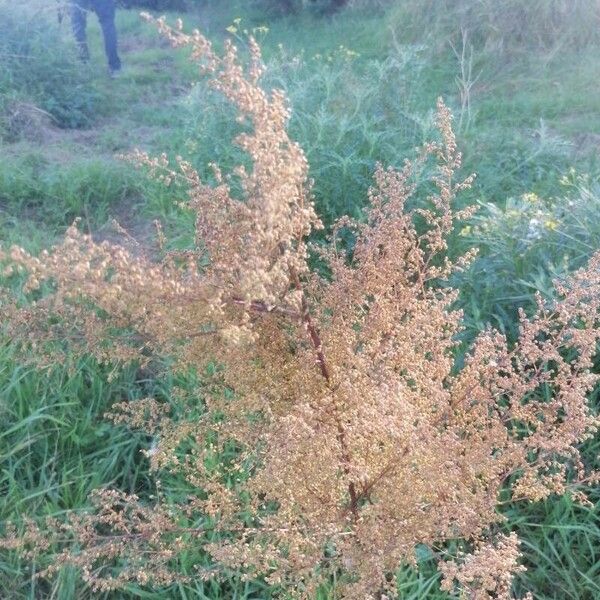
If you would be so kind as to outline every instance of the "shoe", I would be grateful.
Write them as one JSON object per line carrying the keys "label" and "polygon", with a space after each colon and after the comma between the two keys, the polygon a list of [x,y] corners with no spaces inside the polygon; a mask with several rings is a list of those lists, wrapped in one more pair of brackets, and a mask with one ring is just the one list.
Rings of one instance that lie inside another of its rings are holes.
{"label": "shoe", "polygon": [[109,68],[109,77],[112,79],[119,78],[122,74],[122,68],[120,65],[119,67],[115,69],[113,68]]}

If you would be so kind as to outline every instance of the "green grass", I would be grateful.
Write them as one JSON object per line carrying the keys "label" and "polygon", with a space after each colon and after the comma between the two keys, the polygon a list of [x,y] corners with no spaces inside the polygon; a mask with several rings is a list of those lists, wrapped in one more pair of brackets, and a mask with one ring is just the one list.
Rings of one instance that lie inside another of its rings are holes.
{"label": "green grass", "polygon": [[113,206],[121,206],[126,203],[133,204],[141,189],[139,178],[125,165],[109,160],[87,159],[70,161],[65,164],[50,158],[41,153],[32,151],[16,160],[8,160],[0,166],[0,200],[6,211],[14,214],[27,215],[49,228],[63,228],[71,224],[77,216],[82,218],[86,227],[91,230],[106,222]]}
{"label": "green grass", "polygon": [[[481,212],[453,242],[453,251],[475,243],[482,251],[472,270],[457,280],[466,317],[465,341],[489,323],[513,334],[517,306],[530,307],[535,290],[551,296],[551,279],[581,265],[599,245],[600,61],[596,37],[578,11],[559,29],[537,1],[527,16],[537,11],[544,19],[519,21],[519,27],[540,27],[530,37],[515,38],[514,15],[525,4],[512,0],[505,14],[482,1],[488,12],[431,11],[430,0],[415,0],[378,10],[352,10],[324,20],[309,11],[289,18],[266,17],[258,2],[205,2],[199,12],[186,15],[186,27],[200,26],[220,45],[233,18],[242,17],[239,34],[267,23],[269,32],[260,36],[268,69],[266,84],[285,88],[294,110],[289,129],[308,154],[318,210],[328,224],[344,213],[360,216],[376,161],[399,166],[432,133],[432,108],[442,94],[460,121],[459,62],[448,42],[460,50],[459,24],[468,23],[473,50],[470,118],[464,113],[458,141],[464,151],[465,173],[478,172],[477,182],[461,203],[480,202]],[[161,218],[172,247],[184,248],[193,238],[193,222],[177,205],[179,194],[147,182],[143,176],[114,157],[137,146],[154,154],[185,155],[206,175],[209,160],[230,168],[241,156],[229,143],[237,130],[221,100],[200,82],[184,51],[173,51],[132,11],[121,11],[117,19],[125,72],[116,80],[107,78],[98,23],[90,18],[91,66],[83,67],[75,59],[67,25],[57,26],[51,13],[22,20],[8,2],[0,2],[0,55],[28,55],[1,62],[0,76],[0,240],[37,251],[56,239],[73,219],[80,216],[85,228],[101,237],[114,216],[141,236],[149,236],[151,220]],[[109,424],[103,416],[112,403],[155,393],[168,400],[174,381],[129,370],[108,383],[107,369],[87,360],[41,372],[19,364],[9,343],[0,348],[0,521],[31,515],[39,517],[85,507],[90,490],[110,485],[145,496],[154,490],[141,449],[149,447],[149,437]],[[600,509],[577,509],[565,498],[539,504],[506,506],[507,526],[522,536],[528,572],[519,577],[518,589],[533,591],[536,599],[593,599],[599,597]],[[32,565],[10,553],[0,554],[0,589],[6,598],[161,598],[254,599],[271,597],[261,582],[242,582],[233,574],[224,584],[197,582],[156,592],[132,588],[116,595],[91,594],[70,569],[49,584],[32,578]],[[420,573],[405,567],[398,573],[401,598],[442,599],[433,560],[423,553]],[[598,441],[585,447],[586,458],[597,465]],[[532,192],[538,195],[539,205],[521,197]],[[532,237],[531,219],[541,223]],[[575,39],[573,30],[590,33]]]}
{"label": "green grass", "polygon": [[[59,367],[42,372],[18,364],[9,347],[0,348],[0,410],[3,426],[0,436],[0,452],[3,466],[0,479],[1,500],[0,511],[3,520],[24,515],[59,516],[67,510],[85,507],[87,495],[95,488],[111,483],[132,491],[151,485],[139,451],[143,444],[143,436],[112,427],[102,419],[103,412],[115,401],[134,397],[133,376],[128,373],[107,384],[106,371],[88,361],[82,361],[67,368]],[[72,574],[65,573],[53,585],[31,579],[31,565],[4,554],[0,560],[0,585],[6,598],[47,597],[54,593],[60,598],[76,597],[69,590],[80,588]]]}

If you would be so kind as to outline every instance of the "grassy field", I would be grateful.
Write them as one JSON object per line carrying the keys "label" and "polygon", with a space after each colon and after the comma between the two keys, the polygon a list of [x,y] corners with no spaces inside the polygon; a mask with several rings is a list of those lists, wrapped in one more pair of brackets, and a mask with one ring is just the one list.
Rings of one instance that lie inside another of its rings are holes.
{"label": "grassy field", "polygon": [[[261,11],[257,3],[217,2],[185,16],[186,27],[200,27],[219,45],[227,34],[244,44],[245,29],[256,34],[262,45],[267,66],[266,85],[284,88],[293,108],[290,130],[308,155],[318,209],[327,224],[342,214],[361,215],[375,163],[398,165],[432,134],[433,107],[440,94],[453,110],[466,173],[477,172],[476,184],[460,201],[482,205],[478,214],[453,240],[453,253],[475,244],[482,252],[472,269],[453,282],[461,289],[460,303],[465,312],[465,344],[488,323],[514,334],[516,308],[531,306],[534,292],[551,295],[551,280],[581,265],[600,245],[600,56],[593,2],[574,2],[572,13],[557,21],[543,19],[542,0],[529,3],[524,13],[501,14],[432,10],[431,0],[409,0],[368,8],[365,1],[329,19],[309,12],[282,18]],[[38,251],[58,238],[77,216],[96,238],[132,243],[111,221],[115,218],[145,249],[153,246],[153,219],[162,222],[170,247],[184,248],[193,237],[193,224],[178,204],[178,193],[150,182],[115,156],[138,147],[152,154],[184,155],[204,174],[211,160],[227,169],[239,156],[229,142],[237,130],[230,113],[202,82],[182,51],[174,51],[132,10],[120,10],[117,20],[124,71],[117,79],[107,77],[97,22],[90,20],[91,65],[84,67],[75,60],[67,23],[57,24],[52,6],[36,1],[26,10],[0,0],[0,241]],[[150,437],[109,423],[102,417],[114,402],[154,395],[168,400],[174,387],[193,389],[193,383],[131,370],[114,375],[88,358],[41,372],[18,362],[8,339],[0,347],[0,521],[60,514],[86,506],[88,494],[97,487],[113,486],[145,497],[156,491],[142,450],[150,445]],[[517,591],[531,590],[536,599],[592,600],[600,597],[600,507],[580,508],[564,497],[537,504],[506,504],[507,525],[522,537],[527,571],[518,577]],[[160,598],[269,599],[271,592],[262,582],[243,582],[233,574],[225,584],[196,582],[155,591],[133,587],[117,594],[92,594],[69,569],[49,583],[31,577],[36,566],[10,553],[0,554],[0,599]],[[418,572],[407,567],[398,574],[401,599],[442,598],[433,561],[424,551]],[[587,445],[585,456],[598,466],[599,441]],[[528,3],[511,0],[512,11]],[[517,22],[524,30],[514,36]]]}

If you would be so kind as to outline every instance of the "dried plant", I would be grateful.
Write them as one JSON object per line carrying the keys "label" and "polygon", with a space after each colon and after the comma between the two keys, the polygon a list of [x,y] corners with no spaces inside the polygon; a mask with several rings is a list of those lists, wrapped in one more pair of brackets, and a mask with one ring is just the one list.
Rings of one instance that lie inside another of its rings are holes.
{"label": "dried plant", "polygon": [[[493,329],[479,335],[461,370],[455,364],[456,338],[461,329],[461,313],[452,307],[457,294],[443,282],[455,270],[467,267],[472,254],[453,261],[447,258],[447,237],[470,210],[453,211],[452,200],[472,181],[456,179],[460,160],[448,110],[440,100],[436,119],[441,140],[428,144],[400,170],[377,168],[365,221],[342,219],[333,229],[329,246],[318,249],[326,276],[309,269],[307,236],[321,225],[313,207],[304,153],[285,133],[289,110],[281,92],[265,93],[258,84],[262,69],[258,46],[250,39],[248,69],[229,42],[221,58],[197,30],[189,35],[158,19],[157,25],[175,46],[188,46],[215,88],[236,107],[245,130],[235,141],[249,154],[253,168],[235,170],[244,198],[236,199],[228,179],[214,166],[215,186],[203,182],[189,163],[135,153],[132,158],[168,185],[181,186],[196,217],[197,239],[193,250],[170,253],[159,263],[107,243],[98,244],[72,226],[61,244],[36,257],[17,247],[0,254],[8,280],[22,278],[24,296],[4,288],[2,299],[6,328],[26,353],[49,365],[62,353],[85,352],[109,363],[146,362],[156,355],[174,357],[176,368],[219,366],[187,408],[188,418],[170,418],[168,407],[151,398],[116,406],[112,419],[151,431],[156,443],[146,452],[156,472],[171,470],[183,476],[195,493],[178,504],[161,494],[154,506],[118,491],[98,491],[89,513],[8,532],[2,544],[37,555],[63,548],[46,575],[66,564],[76,565],[94,590],[112,590],[130,581],[159,586],[184,577],[177,570],[177,556],[181,549],[200,546],[214,558],[215,569],[197,573],[206,579],[233,568],[249,578],[262,577],[284,593],[310,599],[322,583],[334,580],[340,598],[378,598],[394,592],[395,571],[403,562],[416,563],[415,548],[425,543],[440,556],[444,590],[467,589],[473,598],[509,598],[513,573],[520,571],[517,536],[498,534],[500,492],[510,490],[513,500],[538,500],[564,492],[585,503],[583,486],[598,483],[598,474],[586,472],[576,446],[596,433],[598,423],[585,398],[598,379],[590,372],[599,332],[600,256],[557,288],[557,301],[551,306],[540,298],[536,315],[520,317],[520,339],[513,345]],[[427,201],[413,202],[426,166],[432,171]],[[463,539],[473,552],[447,557],[445,542]],[[351,253],[340,243],[340,234],[351,230],[356,241]]]}

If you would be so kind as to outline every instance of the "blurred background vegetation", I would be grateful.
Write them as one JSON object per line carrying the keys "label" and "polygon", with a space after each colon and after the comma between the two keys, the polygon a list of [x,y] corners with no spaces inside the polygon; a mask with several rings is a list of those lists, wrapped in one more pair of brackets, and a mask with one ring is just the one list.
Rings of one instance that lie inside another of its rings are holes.
{"label": "blurred background vegetation", "polygon": [[[433,107],[440,94],[453,109],[459,145],[464,153],[464,173],[477,172],[476,185],[458,201],[480,205],[479,213],[454,235],[451,252],[477,245],[481,253],[471,270],[454,279],[465,316],[464,349],[476,333],[490,324],[514,336],[516,309],[531,308],[535,292],[552,295],[552,280],[582,265],[600,245],[600,3],[596,0],[302,0],[122,0],[117,20],[124,69],[120,78],[108,79],[97,21],[88,21],[92,61],[84,66],[78,62],[67,19],[59,22],[54,0],[34,0],[24,3],[0,0],[0,239],[3,244],[17,243],[35,251],[52,243],[77,216],[96,238],[130,243],[111,223],[114,218],[146,247],[153,247],[153,219],[161,220],[171,247],[185,247],[194,237],[191,216],[179,207],[180,192],[149,183],[143,173],[133,171],[115,156],[138,146],[152,154],[184,155],[207,177],[211,160],[227,171],[241,156],[229,143],[238,129],[228,108],[199,78],[183,51],[174,51],[138,18],[138,9],[167,11],[170,20],[182,15],[186,28],[200,27],[218,45],[229,35],[244,49],[248,32],[260,39],[268,69],[264,84],[285,89],[293,110],[290,129],[309,157],[317,207],[327,224],[345,213],[360,217],[376,162],[398,166],[432,135]],[[152,443],[148,436],[106,423],[103,416],[114,402],[152,395],[174,402],[183,389],[193,393],[196,380],[175,380],[132,369],[109,380],[107,369],[87,360],[41,372],[18,364],[8,339],[0,343],[0,521],[31,515],[61,515],[65,510],[83,508],[92,488],[113,485],[146,498],[155,491],[142,450]],[[592,600],[600,597],[600,507],[577,508],[565,497],[534,505],[505,504],[506,523],[523,538],[528,571],[519,577],[519,590],[532,590],[536,599]],[[269,598],[272,591],[261,582],[242,582],[233,573],[226,584],[194,582],[154,592],[133,587],[118,595],[91,594],[67,569],[50,584],[31,577],[34,566],[8,553],[0,554],[0,596],[8,598]],[[445,598],[436,590],[438,577],[431,556],[423,549],[418,571],[404,566],[398,574],[401,599]],[[585,456],[598,467],[599,442],[588,443]],[[196,557],[187,557],[180,566],[184,572]],[[180,493],[179,482],[172,482],[172,493]]]}

